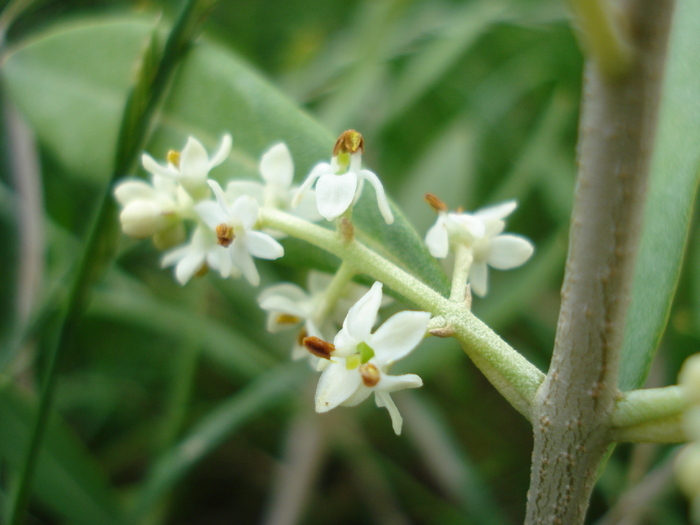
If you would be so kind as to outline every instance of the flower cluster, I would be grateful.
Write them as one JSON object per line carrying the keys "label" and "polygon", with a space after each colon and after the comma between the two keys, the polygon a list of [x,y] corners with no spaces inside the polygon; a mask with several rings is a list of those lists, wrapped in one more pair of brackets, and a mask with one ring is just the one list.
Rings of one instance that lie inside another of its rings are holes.
{"label": "flower cluster", "polygon": [[[344,219],[336,224],[342,234],[366,181],[373,186],[379,212],[388,225],[395,219],[379,178],[361,166],[365,142],[358,132],[348,129],[336,142],[330,163],[317,163],[300,187],[293,186],[294,163],[285,143],[275,144],[262,155],[259,166],[262,181],[230,180],[222,187],[209,173],[226,160],[232,148],[231,136],[225,135],[218,150],[210,157],[201,143],[191,136],[182,151],[170,151],[163,165],[144,153],[141,164],[151,175],[150,182],[135,179],[123,181],[115,189],[115,195],[122,208],[120,219],[124,233],[139,238],[152,238],[156,246],[167,251],[162,260],[163,266],[174,266],[176,279],[184,285],[194,276],[213,270],[225,278],[242,276],[255,287],[261,282],[254,258],[276,260],[285,254],[278,240],[286,234],[280,231],[264,231],[263,221],[285,230],[284,222],[269,220],[283,212],[296,216],[294,228],[303,228],[299,219],[310,221]],[[311,271],[307,291],[292,283],[275,283],[258,296],[258,303],[267,313],[267,329],[272,332],[295,327],[298,331],[292,354],[293,358],[308,356],[314,368],[321,373],[315,396],[316,412],[326,412],[338,406],[355,406],[373,394],[377,406],[387,408],[396,435],[402,431],[402,418],[390,393],[423,385],[420,377],[414,374],[390,375],[392,364],[412,352],[427,333],[431,313],[422,311],[403,311],[394,315],[373,332],[381,305],[386,304],[379,281],[368,289],[352,282],[353,275],[363,270],[359,261],[344,261],[333,277]],[[456,253],[452,300],[463,300],[468,281],[477,295],[487,294],[487,266],[506,270],[523,264],[533,252],[532,244],[522,237],[502,234],[506,218],[515,208],[514,201],[470,213],[447,213],[446,205],[430,194],[426,198],[438,213],[438,222],[427,232],[426,243],[432,256],[445,258],[451,249]],[[260,219],[262,210],[268,210],[267,219]]]}
{"label": "flower cluster", "polygon": [[690,407],[684,412],[683,426],[690,443],[682,450],[675,463],[676,471],[676,478],[681,489],[691,500],[691,508],[696,520],[700,519],[700,354],[695,354],[686,360],[679,375],[679,384],[683,394]]}
{"label": "flower cluster", "polygon": [[432,194],[426,194],[426,200],[438,214],[438,219],[427,233],[425,241],[431,255],[437,258],[446,258],[450,249],[464,249],[468,251],[467,265],[468,280],[475,295],[485,296],[488,290],[488,266],[502,270],[515,268],[525,263],[535,250],[531,242],[520,236],[500,233],[506,228],[504,219],[514,211],[517,206],[515,200],[498,205],[481,209],[471,214],[462,212],[448,213],[446,205]]}

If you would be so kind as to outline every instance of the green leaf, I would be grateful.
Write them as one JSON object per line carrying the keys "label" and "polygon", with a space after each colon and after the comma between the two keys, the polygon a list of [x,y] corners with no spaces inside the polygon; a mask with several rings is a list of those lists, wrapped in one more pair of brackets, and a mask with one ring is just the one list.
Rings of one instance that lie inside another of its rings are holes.
{"label": "green leaf", "polygon": [[147,514],[173,486],[203,458],[213,451],[250,419],[273,406],[288,401],[289,396],[308,375],[304,373],[304,365],[296,364],[284,365],[270,371],[222,403],[204,418],[177,444],[156,460],[146,480],[135,505],[133,513],[137,523],[143,522],[137,518]]}
{"label": "green leaf", "polygon": [[642,387],[669,316],[671,304],[677,285],[692,216],[692,209],[700,173],[700,52],[700,4],[694,0],[681,0],[676,7],[672,28],[659,119],[659,124],[644,219],[644,227],[633,284],[632,299],[625,329],[620,378],[620,389],[625,390]]}
{"label": "green leaf", "polygon": [[[38,498],[42,501],[66,523],[91,525],[119,523],[120,507],[105,474],[66,425],[55,416],[49,425],[43,450],[40,455],[35,476],[34,490]],[[20,452],[27,446],[36,415],[36,405],[11,387],[5,387],[0,390],[0,458],[14,468],[18,468],[23,457]]]}
{"label": "green leaf", "polygon": [[[3,71],[6,84],[13,98],[34,126],[41,140],[67,168],[85,176],[106,177],[113,157],[113,145],[133,66],[154,27],[142,18],[86,22],[64,26],[18,50],[8,58]],[[181,148],[189,135],[194,135],[212,151],[225,132],[233,133],[234,145],[230,158],[211,175],[220,178],[232,173],[237,177],[259,179],[257,164],[261,154],[275,142],[286,141],[294,157],[297,179],[301,181],[315,163],[329,160],[334,138],[331,134],[239,59],[226,50],[208,42],[202,42],[190,51],[177,74],[161,115],[161,125],[156,131],[148,149],[155,158],[164,158],[167,150]],[[448,288],[447,280],[438,263],[430,256],[421,239],[399,212],[393,225],[387,226],[379,216],[373,190],[366,188],[353,215],[359,237],[444,294]],[[328,257],[311,252],[303,255],[308,265],[328,270]],[[296,264],[288,255],[283,263]]]}

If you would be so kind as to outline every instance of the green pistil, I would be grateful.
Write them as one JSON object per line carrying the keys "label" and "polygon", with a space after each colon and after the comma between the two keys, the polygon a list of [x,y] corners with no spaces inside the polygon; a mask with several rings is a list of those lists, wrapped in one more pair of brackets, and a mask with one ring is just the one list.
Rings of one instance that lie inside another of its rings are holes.
{"label": "green pistil", "polygon": [[351,370],[358,368],[361,364],[360,355],[356,354],[347,357],[346,360],[346,369]]}
{"label": "green pistil", "polygon": [[368,345],[364,342],[362,342],[357,345],[357,350],[359,354],[360,358],[361,364],[365,364],[366,363],[375,356],[374,350]]}

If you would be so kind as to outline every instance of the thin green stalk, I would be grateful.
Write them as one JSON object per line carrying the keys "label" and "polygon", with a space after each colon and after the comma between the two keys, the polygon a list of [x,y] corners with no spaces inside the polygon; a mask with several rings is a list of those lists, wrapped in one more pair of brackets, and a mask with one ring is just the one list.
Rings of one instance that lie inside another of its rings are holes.
{"label": "thin green stalk", "polygon": [[351,280],[356,273],[350,264],[343,261],[325,291],[322,305],[315,316],[314,320],[318,327],[326,319],[337,303],[343,292],[346,286]]}
{"label": "thin green stalk", "polygon": [[52,405],[56,381],[59,352],[66,352],[74,343],[88,290],[101,271],[101,262],[105,260],[113,244],[113,231],[115,223],[116,205],[111,195],[111,184],[119,177],[123,176],[136,161],[138,153],[143,146],[152,117],[166,91],[176,67],[188,49],[205,15],[213,6],[215,2],[211,0],[188,0],[179,19],[168,37],[162,57],[153,75],[149,74],[148,59],[153,59],[153,45],[147,52],[140,76],[127,101],[121,125],[114,170],[99,202],[86,244],[78,262],[66,303],[62,310],[58,334],[46,350],[46,368],[37,418],[9,507],[8,521],[10,525],[22,524],[26,512],[32,480]]}
{"label": "thin green stalk", "polygon": [[465,295],[467,282],[470,268],[473,261],[473,256],[471,248],[461,244],[456,246],[455,251],[455,257],[451,291],[450,300],[461,303],[465,300]]}

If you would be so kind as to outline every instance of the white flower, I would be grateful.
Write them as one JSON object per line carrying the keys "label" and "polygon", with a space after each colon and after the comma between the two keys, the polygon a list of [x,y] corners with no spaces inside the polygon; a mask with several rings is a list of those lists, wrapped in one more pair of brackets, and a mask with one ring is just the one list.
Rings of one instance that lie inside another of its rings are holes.
{"label": "white flower", "polygon": [[482,209],[472,214],[462,213],[448,213],[439,210],[437,221],[427,233],[425,242],[430,252],[434,257],[443,258],[447,256],[450,246],[463,245],[471,250],[473,259],[469,272],[469,281],[473,292],[480,296],[486,295],[488,288],[488,266],[502,270],[515,268],[525,263],[533,253],[534,248],[531,242],[520,236],[508,234],[501,234],[505,226],[504,218],[514,211],[517,205],[514,200],[502,204]]}
{"label": "white flower", "polygon": [[182,215],[186,213],[191,209],[192,201],[188,194],[180,189],[177,184],[155,174],[151,184],[141,180],[126,180],[118,184],[114,191],[116,199],[123,208],[120,214],[120,221],[124,232],[128,235],[138,238],[147,238],[176,224],[182,219]]}
{"label": "white flower", "polygon": [[264,233],[253,230],[258,217],[259,206],[256,200],[252,197],[245,195],[238,198],[229,206],[226,200],[222,189],[216,181],[210,180],[209,184],[215,194],[217,201],[204,201],[195,205],[195,210],[206,224],[216,233],[216,239],[219,245],[226,247],[234,267],[239,269],[253,287],[259,284],[260,278],[254,262],[252,256],[265,259],[276,259],[284,255],[283,247],[269,235]]}
{"label": "white flower", "polygon": [[187,191],[196,201],[206,197],[208,193],[207,180],[209,171],[223,162],[228,156],[231,150],[232,140],[230,135],[226,134],[223,138],[220,147],[210,160],[203,145],[193,137],[189,137],[185,146],[181,152],[172,151],[168,153],[168,165],[164,166],[158,163],[148,154],[143,154],[142,161],[144,168],[151,173],[179,181]]}
{"label": "white flower", "polygon": [[376,281],[369,291],[349,310],[342,329],[336,336],[328,358],[330,363],[321,375],[316,391],[315,408],[318,413],[326,412],[340,405],[353,406],[361,402],[374,392],[376,404],[387,408],[391,417],[393,429],[397,435],[401,432],[402,418],[390,395],[394,391],[422,386],[422,379],[414,374],[395,376],[388,375],[389,369],[394,362],[404,357],[414,349],[425,335],[430,316],[428,312],[405,311],[394,315],[372,334],[371,330],[375,322],[382,298],[382,284]]}
{"label": "white flower", "polygon": [[364,150],[364,143],[361,135],[353,130],[348,130],[342,134],[336,143],[331,163],[320,163],[315,166],[296,194],[291,206],[298,206],[306,191],[316,182],[316,200],[319,213],[328,220],[332,221],[347,211],[360,197],[365,179],[375,188],[378,207],[387,224],[393,223],[394,219],[382,185],[376,174],[368,170],[361,169],[361,156]]}
{"label": "white flower", "polygon": [[[261,206],[270,207],[286,211],[290,210],[293,197],[297,190],[297,186],[292,186],[294,169],[293,160],[287,146],[283,143],[278,143],[265,152],[261,159],[259,169],[265,184],[254,181],[241,181],[235,180],[228,183],[226,191],[226,198],[231,202],[242,195],[249,195],[255,198]],[[315,192],[311,190],[306,194],[293,214],[313,222],[319,220],[320,216],[316,208]]]}
{"label": "white flower", "polygon": [[231,258],[224,247],[218,244],[215,233],[200,224],[195,230],[189,243],[179,247],[165,254],[161,263],[163,267],[175,265],[175,271],[176,279],[184,286],[195,274],[206,271],[211,268],[217,271],[225,278],[240,275],[237,269],[232,267]]}

